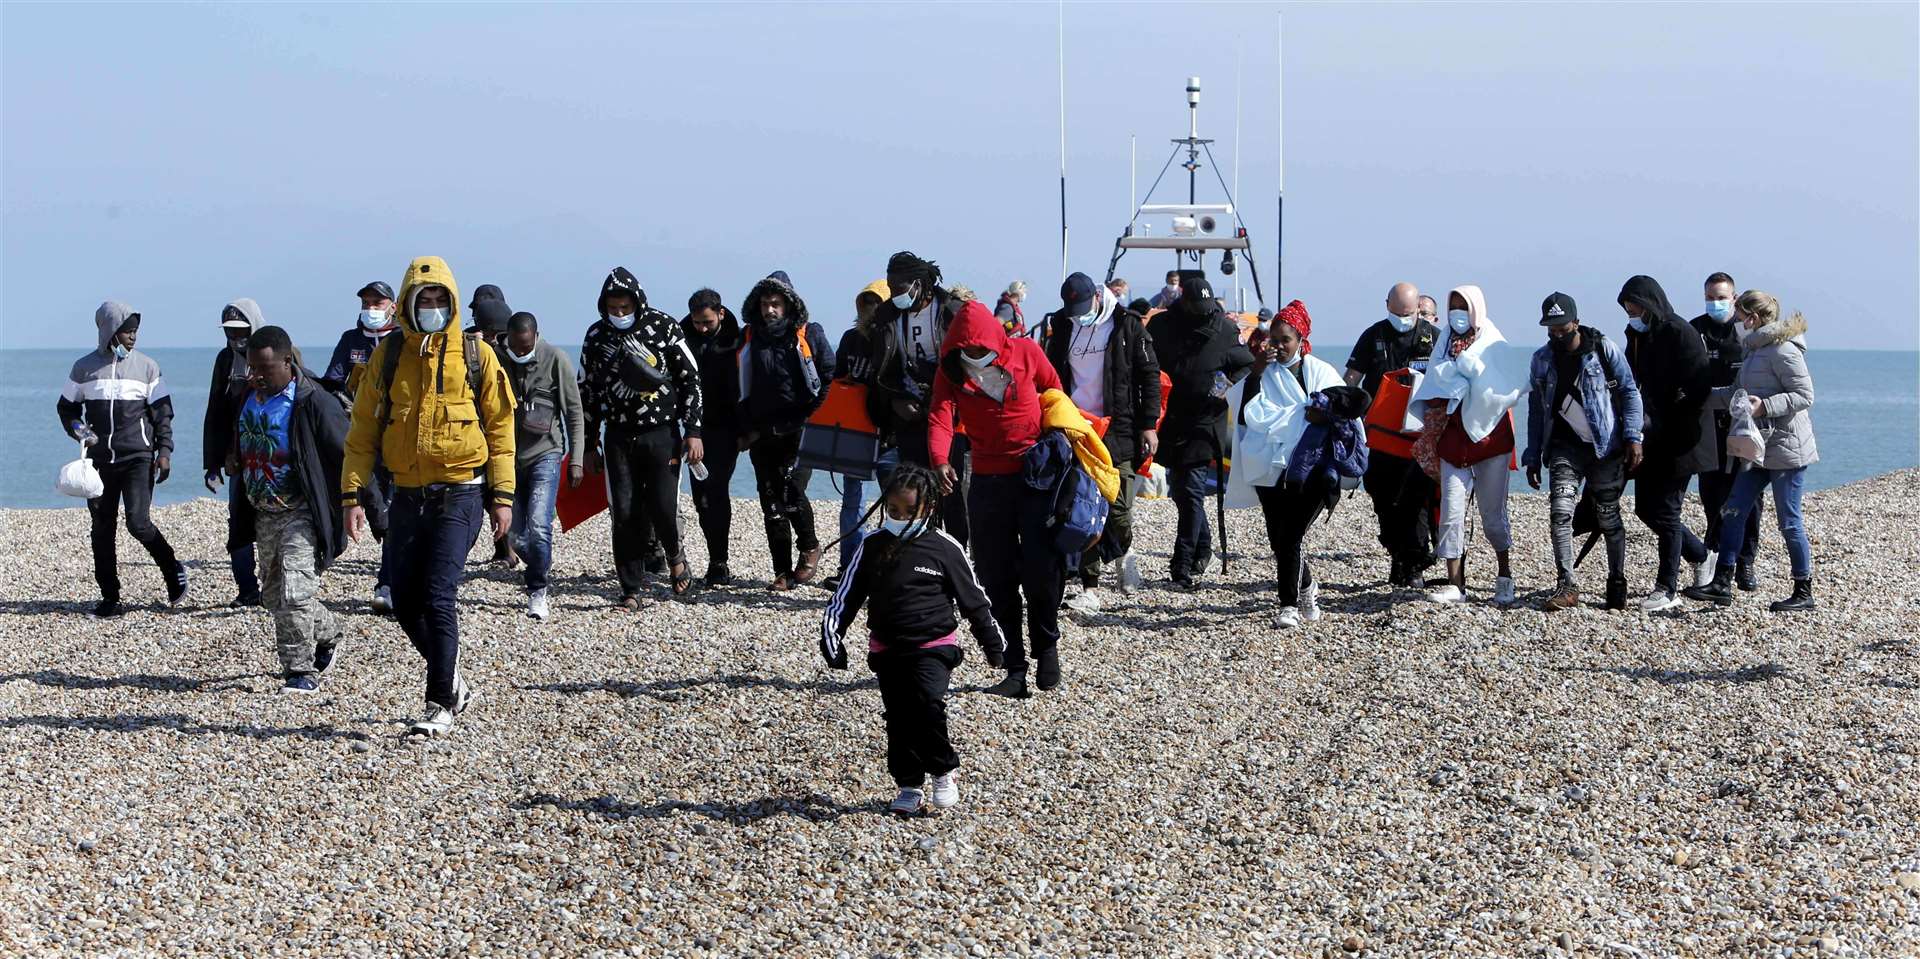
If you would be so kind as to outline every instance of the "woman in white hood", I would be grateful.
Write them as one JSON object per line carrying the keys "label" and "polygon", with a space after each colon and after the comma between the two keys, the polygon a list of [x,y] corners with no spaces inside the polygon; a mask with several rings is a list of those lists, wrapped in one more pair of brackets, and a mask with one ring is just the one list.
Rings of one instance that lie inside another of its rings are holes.
{"label": "woman in white hood", "polygon": [[1516,595],[1509,564],[1511,537],[1507,501],[1515,444],[1511,412],[1527,382],[1528,356],[1510,344],[1488,315],[1484,295],[1477,285],[1463,285],[1449,293],[1447,317],[1428,362],[1427,372],[1411,400],[1426,403],[1428,424],[1440,423],[1439,411],[1445,410],[1444,427],[1427,430],[1438,465],[1441,488],[1441,517],[1436,555],[1445,561],[1448,583],[1428,593],[1429,601],[1458,604],[1465,601],[1466,510],[1469,498],[1477,498],[1485,536],[1495,549],[1498,566],[1494,601],[1502,607],[1513,603]]}

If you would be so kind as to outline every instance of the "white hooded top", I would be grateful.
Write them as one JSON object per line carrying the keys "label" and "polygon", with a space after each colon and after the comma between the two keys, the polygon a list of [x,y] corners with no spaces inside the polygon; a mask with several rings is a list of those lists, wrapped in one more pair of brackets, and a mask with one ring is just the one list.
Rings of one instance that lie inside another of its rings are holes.
{"label": "white hooded top", "polygon": [[1428,361],[1426,373],[1410,400],[1410,404],[1443,401],[1450,412],[1458,410],[1468,439],[1477,444],[1491,434],[1517,402],[1528,385],[1531,352],[1510,344],[1488,315],[1483,292],[1477,285],[1463,285],[1452,290],[1465,300],[1474,326],[1479,331],[1474,341],[1456,357],[1448,357],[1448,347],[1454,337],[1450,325],[1443,321]]}

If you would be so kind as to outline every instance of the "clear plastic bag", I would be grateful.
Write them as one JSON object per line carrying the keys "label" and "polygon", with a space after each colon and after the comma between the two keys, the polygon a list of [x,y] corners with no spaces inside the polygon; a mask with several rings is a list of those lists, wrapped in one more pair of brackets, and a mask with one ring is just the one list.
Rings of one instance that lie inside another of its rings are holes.
{"label": "clear plastic bag", "polygon": [[1735,390],[1729,402],[1730,423],[1726,451],[1729,457],[1758,463],[1764,458],[1766,442],[1764,435],[1753,417],[1749,401],[1749,394],[1743,390]]}
{"label": "clear plastic bag", "polygon": [[59,472],[55,487],[56,491],[62,494],[79,498],[90,499],[100,496],[104,490],[104,483],[96,467],[87,455],[86,444],[81,444],[79,458],[64,465]]}

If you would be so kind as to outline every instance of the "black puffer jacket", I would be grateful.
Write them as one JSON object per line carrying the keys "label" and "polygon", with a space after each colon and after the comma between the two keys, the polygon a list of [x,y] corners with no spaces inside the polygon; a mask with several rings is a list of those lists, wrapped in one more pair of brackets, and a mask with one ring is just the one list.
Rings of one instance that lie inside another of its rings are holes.
{"label": "black puffer jacket", "polygon": [[[753,286],[740,312],[746,317],[746,341],[739,354],[739,397],[745,429],[788,434],[798,429],[823,401],[834,370],[833,351],[821,326],[810,321],[805,302],[798,296],[783,272],[776,272]],[[763,296],[774,295],[786,300],[783,318],[777,326],[770,324],[759,307]],[[810,359],[800,349],[804,335]]]}
{"label": "black puffer jacket", "polygon": [[1161,428],[1161,450],[1155,460],[1171,468],[1199,466],[1226,454],[1228,443],[1226,420],[1227,399],[1212,395],[1215,373],[1225,373],[1229,380],[1238,380],[1255,361],[1250,351],[1239,339],[1237,326],[1210,296],[1196,298],[1201,307],[1195,312],[1185,305],[1191,301],[1184,296],[1174,308],[1158,314],[1148,328],[1154,353],[1172,383]]}
{"label": "black puffer jacket", "polygon": [[[1160,364],[1141,317],[1116,304],[1110,322],[1114,325],[1104,357],[1104,411],[1111,420],[1103,440],[1116,466],[1137,470],[1147,459],[1139,440],[1142,431],[1156,428],[1161,413]],[[1070,355],[1076,331],[1074,319],[1057,311],[1043,318],[1046,355],[1070,396],[1075,388]]]}
{"label": "black puffer jacket", "polygon": [[[1737,383],[1744,360],[1743,330],[1737,321],[1718,322],[1709,315],[1703,314],[1690,321],[1690,325],[1700,334],[1708,352],[1712,374],[1711,382],[1716,391],[1732,387]],[[1726,441],[1731,424],[1726,399],[1711,399],[1707,405],[1712,412],[1715,448],[1715,469],[1724,470],[1730,466],[1725,451]]]}
{"label": "black puffer jacket", "polygon": [[1641,308],[1648,328],[1644,334],[1627,327],[1625,353],[1642,395],[1644,411],[1644,461],[1636,475],[1648,477],[1680,476],[1715,468],[1718,462],[1710,447],[1711,433],[1707,432],[1703,443],[1703,415],[1712,390],[1712,366],[1701,335],[1673,311],[1663,290],[1653,278],[1641,275],[1629,279],[1616,300],[1623,305],[1631,302]]}

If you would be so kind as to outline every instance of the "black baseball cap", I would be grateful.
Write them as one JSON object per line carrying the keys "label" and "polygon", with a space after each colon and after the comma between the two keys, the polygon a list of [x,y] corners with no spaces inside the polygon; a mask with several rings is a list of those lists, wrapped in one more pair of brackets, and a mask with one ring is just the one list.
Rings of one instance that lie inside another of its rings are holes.
{"label": "black baseball cap", "polygon": [[1064,281],[1061,290],[1064,314],[1068,316],[1082,316],[1092,311],[1094,307],[1097,287],[1090,277],[1080,272],[1075,272]]}
{"label": "black baseball cap", "polygon": [[394,299],[394,293],[390,285],[383,281],[373,281],[362,287],[356,295],[361,297],[372,296],[377,298],[390,300]]}
{"label": "black baseball cap", "polygon": [[1557,326],[1569,323],[1578,323],[1577,307],[1573,298],[1563,293],[1554,292],[1543,301],[1540,326]]}

